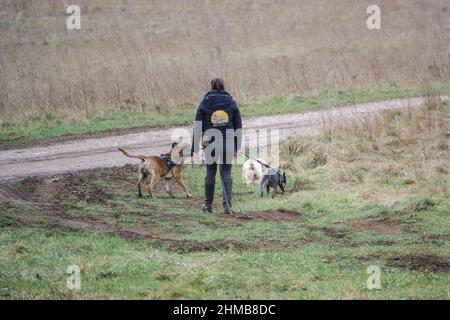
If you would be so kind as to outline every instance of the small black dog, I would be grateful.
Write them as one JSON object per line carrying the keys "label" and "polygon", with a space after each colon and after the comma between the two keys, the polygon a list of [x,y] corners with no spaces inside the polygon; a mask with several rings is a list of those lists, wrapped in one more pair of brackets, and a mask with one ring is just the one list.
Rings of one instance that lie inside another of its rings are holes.
{"label": "small black dog", "polygon": [[279,169],[277,170],[271,168],[263,177],[261,181],[261,192],[260,196],[263,197],[264,192],[264,188],[266,188],[268,195],[270,192],[270,188],[274,189],[272,193],[272,198],[274,198],[277,192],[279,186],[283,193],[285,192],[286,184],[286,176],[285,172]]}

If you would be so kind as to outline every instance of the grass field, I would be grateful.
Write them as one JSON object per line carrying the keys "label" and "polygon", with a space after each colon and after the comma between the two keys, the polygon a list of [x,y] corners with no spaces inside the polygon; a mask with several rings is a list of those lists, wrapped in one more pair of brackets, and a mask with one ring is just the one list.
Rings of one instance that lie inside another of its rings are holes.
{"label": "grass field", "polygon": [[[381,30],[368,30],[366,22],[371,1],[287,0],[183,0],[77,0],[81,10],[81,30],[67,30],[66,0],[0,0],[0,150],[73,138],[192,124],[196,109],[212,77],[224,77],[227,89],[238,100],[244,120],[258,116],[294,113],[323,108],[408,97],[427,96],[427,104],[423,108],[386,111],[373,118],[324,129],[318,137],[286,139],[281,147],[280,165],[288,174],[288,190],[274,199],[259,196],[258,187],[246,187],[241,180],[241,167],[234,166],[234,208],[243,210],[253,219],[245,220],[221,214],[220,186],[217,182],[215,215],[202,214],[204,166],[186,166],[184,178],[194,197],[187,199],[175,185],[176,199],[169,198],[160,184],[157,199],[137,198],[137,164],[48,177],[31,177],[21,181],[0,183],[0,299],[329,299],[450,299],[450,104],[433,98],[450,93],[450,8],[448,0],[380,0]],[[81,270],[81,289],[70,289],[67,285],[71,265]],[[379,268],[381,287],[372,291],[367,285],[370,271]]]}
{"label": "grass field", "polygon": [[[198,209],[202,203],[203,167],[187,167],[184,176],[195,198],[188,199],[178,190],[176,199],[167,198],[160,186],[158,199],[137,198],[136,167],[129,166],[97,170],[51,178],[33,178],[0,186],[1,213],[0,218],[0,299],[30,298],[81,299],[104,298],[160,298],[363,299],[450,299],[450,199],[449,194],[450,124],[449,105],[428,105],[420,110],[384,112],[379,118],[325,131],[316,138],[291,139],[282,146],[282,166],[288,173],[288,192],[273,199],[259,197],[257,187],[246,188],[240,180],[241,169],[234,166],[235,200],[254,220],[243,220],[221,215],[217,200],[214,215],[205,215]],[[70,290],[66,287],[67,267],[77,265],[81,270],[81,290]],[[377,265],[381,271],[381,290],[369,290],[365,284],[368,278],[367,267]]]}
{"label": "grass field", "polygon": [[[197,106],[190,104],[170,111],[156,112],[145,112],[133,110],[112,111],[99,113],[85,119],[59,119],[51,113],[39,112],[32,112],[27,114],[26,118],[18,121],[0,123],[0,145],[19,145],[54,138],[111,132],[124,132],[131,129],[158,127],[166,127],[176,125],[184,125],[193,123]],[[368,102],[419,96],[447,94],[450,90],[450,84],[447,80],[420,85],[401,86],[394,84],[368,88],[362,88],[351,90],[342,90],[334,88],[323,89],[311,95],[303,96],[298,95],[284,96],[276,96],[264,99],[258,103],[246,104],[239,104],[244,118],[266,115],[301,112],[309,110]]]}

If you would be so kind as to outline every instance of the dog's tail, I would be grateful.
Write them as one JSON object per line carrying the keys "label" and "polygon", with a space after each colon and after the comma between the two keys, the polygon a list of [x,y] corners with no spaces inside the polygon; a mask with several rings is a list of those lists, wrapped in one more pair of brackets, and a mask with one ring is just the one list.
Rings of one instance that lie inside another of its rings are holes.
{"label": "dog's tail", "polygon": [[122,152],[125,156],[132,158],[140,159],[143,163],[146,159],[146,157],[142,155],[130,155],[128,152],[121,148],[118,148],[118,150]]}

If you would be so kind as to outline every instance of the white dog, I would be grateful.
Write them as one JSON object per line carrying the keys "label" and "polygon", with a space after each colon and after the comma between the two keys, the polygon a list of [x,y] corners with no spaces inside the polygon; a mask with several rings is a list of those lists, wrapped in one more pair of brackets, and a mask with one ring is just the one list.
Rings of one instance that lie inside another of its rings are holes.
{"label": "white dog", "polygon": [[[254,184],[258,185],[261,181],[262,177],[268,170],[267,168],[257,161],[253,159],[249,159],[243,164],[242,171],[242,177],[244,182],[248,187],[252,184]],[[255,158],[256,159],[265,164],[265,160]]]}

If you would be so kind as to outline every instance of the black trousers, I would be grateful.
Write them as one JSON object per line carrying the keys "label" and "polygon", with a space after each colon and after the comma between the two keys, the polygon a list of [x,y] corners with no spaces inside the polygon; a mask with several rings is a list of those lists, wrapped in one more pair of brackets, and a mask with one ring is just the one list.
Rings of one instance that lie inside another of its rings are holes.
{"label": "black trousers", "polygon": [[223,164],[219,165],[215,163],[207,165],[206,164],[207,170],[206,174],[206,178],[205,180],[209,182],[215,181],[215,177],[217,172],[217,166],[219,166],[220,175],[222,180],[228,180],[232,178],[232,164]]}

